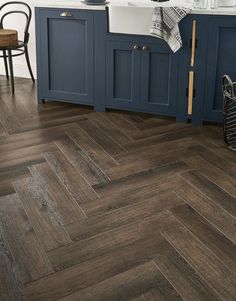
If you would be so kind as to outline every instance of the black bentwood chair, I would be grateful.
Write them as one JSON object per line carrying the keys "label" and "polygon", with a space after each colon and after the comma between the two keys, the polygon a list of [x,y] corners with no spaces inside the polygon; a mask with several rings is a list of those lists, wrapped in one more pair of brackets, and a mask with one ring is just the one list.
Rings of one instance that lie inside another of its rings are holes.
{"label": "black bentwood chair", "polygon": [[[28,50],[29,32],[29,28],[31,20],[32,14],[31,8],[26,3],[19,1],[12,1],[4,4],[0,6],[0,15],[2,11],[7,6],[18,5],[17,6],[17,10],[8,10],[8,6],[6,12],[1,15],[0,20],[0,29],[4,29],[3,24],[5,17],[6,17],[12,14],[23,14],[26,18],[26,23],[24,31],[24,41],[17,40],[19,41],[13,46],[0,46],[0,50],[4,54],[0,56],[0,57],[4,59],[5,70],[7,79],[9,79],[9,74],[7,60],[8,58],[9,63],[10,75],[12,92],[13,96],[15,91],[14,84],[14,78],[13,65],[12,58],[18,56],[25,55],[26,61],[31,78],[34,84],[35,82],[34,76],[33,74],[30,63]],[[22,7],[22,10],[18,8],[18,7]]]}

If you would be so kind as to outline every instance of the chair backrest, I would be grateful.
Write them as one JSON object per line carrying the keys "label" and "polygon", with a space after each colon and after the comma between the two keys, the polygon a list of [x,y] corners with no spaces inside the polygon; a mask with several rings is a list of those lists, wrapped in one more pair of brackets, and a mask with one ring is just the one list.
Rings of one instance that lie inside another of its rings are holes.
{"label": "chair backrest", "polygon": [[[27,44],[29,40],[29,28],[32,16],[32,12],[30,7],[27,3],[19,1],[9,1],[11,2],[7,2],[0,6],[0,14],[1,12],[1,11],[7,7],[7,11],[5,13],[4,12],[0,18],[0,29],[3,29],[3,25],[4,19],[8,16],[12,14],[21,14],[25,16],[26,20],[26,22],[24,32],[24,43],[26,43]],[[23,6],[22,7],[22,9],[12,10],[10,10],[10,6],[12,6],[13,5],[17,5],[17,7]],[[23,8],[24,6],[24,10]],[[9,11],[8,9],[9,7]]]}

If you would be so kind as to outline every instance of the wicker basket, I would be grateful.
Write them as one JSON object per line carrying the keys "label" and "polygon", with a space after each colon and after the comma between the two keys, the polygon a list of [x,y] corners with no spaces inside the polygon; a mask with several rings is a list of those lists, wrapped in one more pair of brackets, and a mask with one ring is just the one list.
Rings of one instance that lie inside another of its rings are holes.
{"label": "wicker basket", "polygon": [[226,143],[231,150],[236,151],[236,83],[231,80],[229,76],[225,75],[222,80],[223,86],[224,108],[224,123],[223,127],[224,131],[224,139]]}

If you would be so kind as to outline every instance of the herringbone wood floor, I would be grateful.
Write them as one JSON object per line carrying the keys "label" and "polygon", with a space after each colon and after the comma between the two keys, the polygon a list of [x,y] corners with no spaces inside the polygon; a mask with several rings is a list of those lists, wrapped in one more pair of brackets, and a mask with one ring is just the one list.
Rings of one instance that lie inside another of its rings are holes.
{"label": "herringbone wood floor", "polygon": [[38,106],[35,97],[35,90],[29,80],[17,79],[16,97],[9,96],[9,89],[4,78],[0,77],[0,250],[0,300],[65,301],[154,301],[196,301],[236,300],[236,155],[227,149],[222,141],[221,128],[216,126],[195,127],[187,124],[176,124],[174,120],[124,112],[93,113],[91,108],[53,102]]}

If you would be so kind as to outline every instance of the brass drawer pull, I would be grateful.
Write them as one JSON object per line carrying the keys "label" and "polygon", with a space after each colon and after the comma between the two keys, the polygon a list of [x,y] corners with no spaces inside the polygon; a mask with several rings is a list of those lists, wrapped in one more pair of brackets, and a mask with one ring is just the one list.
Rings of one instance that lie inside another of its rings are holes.
{"label": "brass drawer pull", "polygon": [[62,17],[72,17],[72,14],[69,12],[64,12],[59,15]]}
{"label": "brass drawer pull", "polygon": [[194,73],[195,72],[191,71],[189,73],[189,85],[188,92],[189,90],[188,99],[188,115],[190,115],[190,117],[193,113],[193,106],[194,90]]}
{"label": "brass drawer pull", "polygon": [[195,58],[196,42],[196,29],[197,25],[196,20],[193,20],[192,27],[192,36],[191,51],[191,67],[194,67],[195,62]]}

